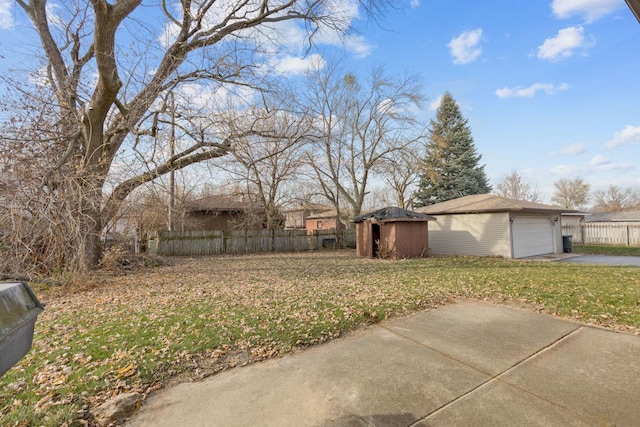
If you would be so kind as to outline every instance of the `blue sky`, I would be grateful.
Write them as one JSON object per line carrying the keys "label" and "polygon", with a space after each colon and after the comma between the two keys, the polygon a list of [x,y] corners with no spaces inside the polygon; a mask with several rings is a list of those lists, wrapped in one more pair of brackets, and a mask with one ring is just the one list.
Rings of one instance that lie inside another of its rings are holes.
{"label": "blue sky", "polygon": [[449,90],[468,120],[478,151],[482,154],[488,176],[494,183],[515,168],[531,183],[537,185],[544,201],[549,202],[553,192],[553,183],[561,178],[582,177],[595,191],[614,183],[623,187],[640,187],[640,25],[623,0],[576,0],[532,1],[493,0],[483,1],[420,0],[412,2],[412,7],[388,17],[384,25],[390,32],[370,25],[360,28],[371,50],[369,55],[353,62],[381,64],[393,72],[414,71],[423,76],[430,107],[427,116],[432,118],[442,93]]}
{"label": "blue sky", "polygon": [[[391,12],[379,23],[358,21],[354,0],[337,0],[332,4],[336,11],[353,20],[358,31],[346,40],[348,61],[345,66],[364,73],[373,65],[382,65],[391,73],[415,72],[421,75],[428,100],[422,113],[425,121],[433,116],[440,97],[446,91],[451,92],[469,122],[475,142],[492,184],[515,169],[529,182],[538,186],[543,201],[549,202],[553,192],[553,183],[562,178],[583,178],[596,191],[612,184],[640,189],[640,25],[623,0],[546,0],[524,1],[502,0],[398,0],[405,8]],[[13,53],[30,53],[37,43],[26,19],[12,0],[0,0],[0,70],[16,66]],[[305,36],[300,28],[292,25],[280,29],[283,38],[280,52],[269,59],[269,66],[286,74],[299,75],[311,61],[320,59],[325,49],[304,56],[300,45]],[[319,32],[316,39],[321,48],[340,46],[338,34]],[[161,44],[162,24],[152,25]]]}

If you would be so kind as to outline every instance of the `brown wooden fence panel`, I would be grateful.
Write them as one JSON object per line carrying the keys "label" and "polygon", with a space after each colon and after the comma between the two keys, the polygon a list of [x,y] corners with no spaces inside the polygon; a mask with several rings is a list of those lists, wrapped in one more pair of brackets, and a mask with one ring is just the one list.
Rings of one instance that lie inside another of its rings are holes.
{"label": "brown wooden fence panel", "polygon": [[201,256],[221,254],[235,254],[277,252],[292,252],[341,247],[355,247],[355,230],[346,230],[338,234],[334,231],[328,230],[308,235],[305,230],[245,230],[223,231],[160,232],[155,241],[148,246],[156,249],[157,254],[167,256]]}
{"label": "brown wooden fence panel", "polygon": [[563,235],[572,235],[572,239],[573,243],[582,244],[598,244],[615,245],[640,246],[640,224],[631,222],[601,223],[587,223],[580,224],[562,225],[562,231]]}

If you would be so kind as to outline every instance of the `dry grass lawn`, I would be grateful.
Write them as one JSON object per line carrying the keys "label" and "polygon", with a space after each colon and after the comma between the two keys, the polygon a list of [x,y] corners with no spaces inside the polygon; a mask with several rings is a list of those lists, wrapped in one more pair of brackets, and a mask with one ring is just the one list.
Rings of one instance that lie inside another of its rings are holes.
{"label": "dry grass lawn", "polygon": [[494,258],[448,257],[393,262],[355,257],[351,251],[171,259],[168,266],[140,269],[126,275],[98,273],[72,285],[57,287],[33,287],[40,299],[48,305],[37,321],[33,350],[1,379],[0,415],[3,425],[91,425],[91,409],[113,395],[132,390],[147,394],[171,380],[202,377],[233,366],[272,357],[333,338],[360,326],[451,302],[460,297],[511,304],[609,328],[638,334],[640,330],[640,268],[515,261]]}

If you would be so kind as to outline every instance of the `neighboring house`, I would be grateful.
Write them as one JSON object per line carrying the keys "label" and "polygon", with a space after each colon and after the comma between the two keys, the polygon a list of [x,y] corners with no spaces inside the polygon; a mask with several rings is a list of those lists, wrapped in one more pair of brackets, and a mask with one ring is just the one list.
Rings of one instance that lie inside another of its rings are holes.
{"label": "neighboring house", "polygon": [[[343,230],[346,228],[344,218],[338,219],[335,208],[331,210],[308,216],[305,219],[305,227],[308,234],[313,234],[314,232],[332,230]],[[343,213],[339,216],[343,217]]]}
{"label": "neighboring house", "polygon": [[309,216],[318,214],[329,211],[331,210],[331,206],[319,204],[304,204],[299,207],[285,211],[285,229],[299,229],[303,230],[306,229],[306,220]]}
{"label": "neighboring house", "polygon": [[431,216],[395,207],[381,209],[356,217],[350,220],[356,224],[356,252],[358,256],[387,258],[395,260],[399,259],[427,257],[429,253],[428,222],[437,219]]}
{"label": "neighboring house", "polygon": [[131,218],[128,214],[118,216],[115,220],[108,223],[105,227],[103,234],[103,238],[107,239],[112,238],[126,236],[136,236],[136,231],[137,225],[135,219]]}
{"label": "neighboring house", "polygon": [[417,212],[425,213],[436,217],[436,221],[430,222],[429,227],[430,248],[433,253],[458,255],[499,256],[506,258],[521,258],[538,255],[563,252],[563,243],[561,227],[561,214],[576,211],[555,206],[510,199],[488,194],[467,196],[416,209]]}
{"label": "neighboring house", "polygon": [[185,203],[185,214],[184,231],[211,230],[225,230],[237,228],[242,223],[250,209],[250,205],[242,198],[222,195],[214,195],[205,197]]}
{"label": "neighboring house", "polygon": [[574,225],[567,225],[563,223],[563,232],[572,236],[573,241],[577,243],[588,244],[629,245],[636,246],[640,245],[640,211],[621,211],[619,212],[601,212],[593,213],[585,217],[585,221]]}
{"label": "neighboring house", "polygon": [[581,224],[592,214],[584,212],[569,212],[561,214],[562,226],[576,226]]}
{"label": "neighboring house", "polygon": [[618,212],[599,212],[593,213],[586,218],[585,219],[586,222],[608,222],[606,223],[615,222],[633,222],[635,223],[640,222],[640,211],[620,211]]}

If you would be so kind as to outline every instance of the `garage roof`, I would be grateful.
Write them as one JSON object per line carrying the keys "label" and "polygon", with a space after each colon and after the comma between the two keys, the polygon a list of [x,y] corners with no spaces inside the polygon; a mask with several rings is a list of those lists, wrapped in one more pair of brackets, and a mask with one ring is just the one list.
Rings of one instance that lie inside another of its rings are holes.
{"label": "garage roof", "polygon": [[525,212],[538,213],[547,212],[552,213],[577,212],[577,211],[556,206],[511,199],[490,194],[480,194],[467,196],[416,209],[417,212],[434,215],[439,214],[474,213],[509,212]]}

